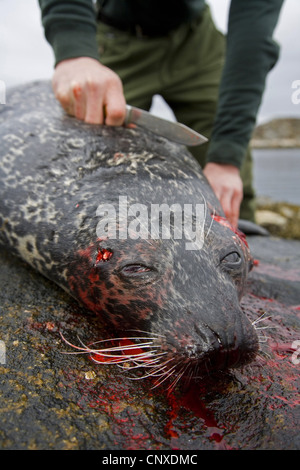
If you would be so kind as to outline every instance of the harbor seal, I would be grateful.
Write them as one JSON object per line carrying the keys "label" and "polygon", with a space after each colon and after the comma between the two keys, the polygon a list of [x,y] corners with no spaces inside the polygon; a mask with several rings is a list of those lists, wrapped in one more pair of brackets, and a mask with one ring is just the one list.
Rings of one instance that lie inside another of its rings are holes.
{"label": "harbor seal", "polygon": [[59,285],[89,309],[99,314],[119,335],[119,342],[110,347],[78,345],[78,350],[89,351],[96,362],[131,362],[132,367],[148,367],[148,375],[159,377],[160,383],[169,377],[197,376],[221,369],[237,367],[252,361],[259,349],[255,328],[240,307],[239,302],[244,292],[248,273],[252,265],[252,259],[244,236],[229,225],[213,192],[196,161],[184,147],[142,130],[89,125],[65,115],[54,98],[49,82],[37,82],[16,88],[9,92],[1,113],[0,210],[0,244],[27,262],[36,270]]}

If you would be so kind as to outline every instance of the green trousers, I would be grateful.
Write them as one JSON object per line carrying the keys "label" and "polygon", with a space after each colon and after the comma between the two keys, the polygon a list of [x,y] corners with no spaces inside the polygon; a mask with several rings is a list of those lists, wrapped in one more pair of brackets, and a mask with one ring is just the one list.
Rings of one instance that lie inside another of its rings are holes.
{"label": "green trousers", "polygon": [[[207,7],[201,17],[189,24],[184,24],[162,37],[156,38],[139,38],[126,31],[121,31],[105,24],[99,22],[97,36],[101,63],[115,71],[120,77],[123,83],[124,93],[127,103],[148,110],[151,106],[153,95],[161,95],[173,111],[178,121],[183,123],[209,138],[211,134],[217,105],[219,85],[224,61],[225,49],[225,38],[216,28],[211,17],[210,11]],[[252,186],[252,160],[250,151],[248,151],[241,172],[244,188],[244,198],[242,203],[240,217],[249,220],[254,220],[254,192]],[[201,146],[188,148],[202,167],[204,167],[207,144]]]}

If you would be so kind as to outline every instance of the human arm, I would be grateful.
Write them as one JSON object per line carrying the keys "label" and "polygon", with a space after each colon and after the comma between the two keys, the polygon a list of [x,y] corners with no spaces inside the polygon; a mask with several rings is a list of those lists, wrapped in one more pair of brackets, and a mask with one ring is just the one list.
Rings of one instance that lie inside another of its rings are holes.
{"label": "human arm", "polygon": [[207,165],[203,170],[221,201],[227,199],[229,180],[232,187],[232,203],[230,211],[225,211],[228,218],[237,221],[236,216],[231,217],[236,211],[236,202],[242,200],[242,189],[238,170],[241,168],[252,133],[256,122],[256,118],[265,86],[266,76],[278,59],[279,48],[272,38],[283,0],[232,0],[229,15],[225,63],[220,88],[218,106],[214,125],[207,156]]}
{"label": "human arm", "polygon": [[232,164],[240,169],[256,122],[257,114],[262,98],[268,73],[277,62],[279,55],[279,46],[272,38],[278,19],[283,0],[232,0],[229,13],[228,30],[226,42],[226,57],[219,92],[218,106],[207,156],[207,162]]}
{"label": "human arm", "polygon": [[53,49],[55,57],[55,69],[52,82],[54,93],[64,109],[70,114],[87,122],[96,124],[119,125],[123,123],[126,111],[122,85],[121,81],[115,73],[100,63],[96,38],[96,14],[92,0],[76,0],[72,2],[64,2],[56,0],[39,0],[42,14],[42,20],[46,37]]}
{"label": "human arm", "polygon": [[204,169],[204,173],[216,195],[220,202],[226,216],[233,227],[237,227],[241,202],[243,198],[243,185],[238,168],[232,165],[209,162],[206,165]]}

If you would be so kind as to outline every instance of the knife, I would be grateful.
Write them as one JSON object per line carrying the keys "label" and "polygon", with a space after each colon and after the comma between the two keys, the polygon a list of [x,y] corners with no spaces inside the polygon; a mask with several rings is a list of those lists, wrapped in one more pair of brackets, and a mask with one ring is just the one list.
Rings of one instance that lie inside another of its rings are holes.
{"label": "knife", "polygon": [[207,138],[191,129],[183,124],[177,122],[173,122],[156,116],[146,111],[126,104],[126,116],[124,122],[125,126],[129,124],[135,124],[139,126],[144,127],[154,133],[175,142],[188,146],[195,146],[200,145],[208,141]]}

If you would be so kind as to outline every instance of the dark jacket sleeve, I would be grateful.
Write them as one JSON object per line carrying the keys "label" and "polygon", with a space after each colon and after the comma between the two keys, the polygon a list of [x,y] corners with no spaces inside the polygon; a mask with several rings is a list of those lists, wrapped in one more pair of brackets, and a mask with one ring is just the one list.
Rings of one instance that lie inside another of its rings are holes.
{"label": "dark jacket sleeve", "polygon": [[74,0],[70,1],[52,0],[39,0],[41,10],[42,20],[46,38],[52,47],[55,55],[55,64],[63,60],[73,58],[86,56],[99,59],[96,37],[96,11],[92,0]]}
{"label": "dark jacket sleeve", "polygon": [[229,15],[225,63],[219,93],[219,99],[217,112],[207,157],[207,161],[232,164],[238,167],[242,164],[255,124],[258,111],[265,86],[265,80],[268,73],[277,61],[279,54],[279,48],[272,38],[278,19],[283,0],[232,0]]}

